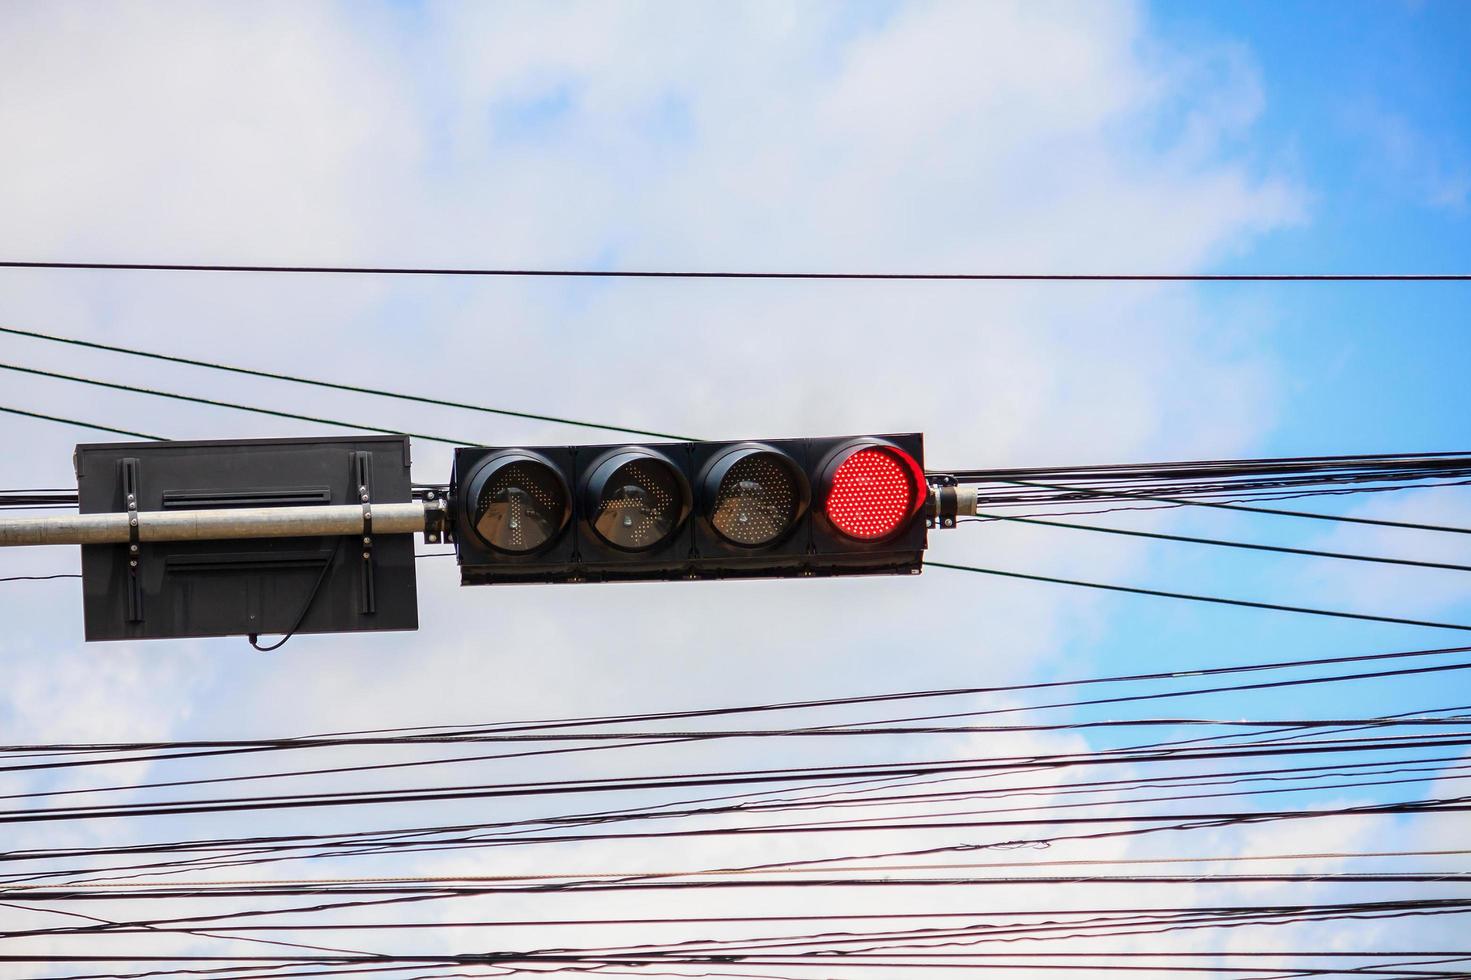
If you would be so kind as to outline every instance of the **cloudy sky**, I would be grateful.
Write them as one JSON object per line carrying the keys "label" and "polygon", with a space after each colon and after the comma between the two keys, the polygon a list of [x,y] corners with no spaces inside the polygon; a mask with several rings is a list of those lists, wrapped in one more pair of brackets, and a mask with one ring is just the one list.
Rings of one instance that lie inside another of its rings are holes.
{"label": "cloudy sky", "polygon": [[[0,7],[0,259],[195,263],[969,272],[1465,272],[1471,263],[1471,9],[1460,3],[1333,2],[1326,4],[969,3],[523,4],[506,3],[6,4]],[[923,430],[931,465],[963,467],[1466,449],[1469,288],[1464,284],[1208,285],[460,280],[0,270],[0,325],[524,410],[713,438]],[[84,646],[74,580],[1,586],[0,731],[8,742],[234,737],[682,708],[1447,645],[1458,635],[1086,593],[935,570],[912,580],[458,590],[452,561],[421,562],[418,634],[297,638],[276,655],[255,654],[241,639]],[[1037,528],[972,526],[934,538],[936,557],[1046,574],[1434,619],[1471,622],[1471,595],[1456,573],[1348,570],[1302,559],[1237,558]],[[1,361],[493,444],[583,441],[578,429],[303,389],[3,337]],[[0,405],[182,439],[311,434],[313,426],[5,373]],[[1354,531],[1220,515],[1132,516],[1119,524],[1410,557],[1465,554],[1430,534]],[[107,438],[81,428],[6,416],[0,485],[68,486],[73,444]],[[1455,706],[1443,681],[1339,691],[1312,707],[1332,716]],[[1326,505],[1352,513],[1471,526],[1471,498],[1445,490]],[[6,554],[6,575],[75,570],[74,548]],[[1305,830],[1214,841],[1217,850],[1294,850]],[[681,852],[701,865],[794,855],[772,847]],[[1269,700],[1203,704],[1230,715],[1291,715],[1310,706]],[[447,480],[448,447],[416,443],[415,479]],[[40,834],[50,841],[148,835],[144,828],[77,828]],[[699,765],[783,764],[746,747],[702,755]],[[1332,843],[1369,850],[1371,830],[1344,823]],[[928,750],[964,758],[995,746],[936,742]],[[1427,821],[1412,827],[1414,842],[1450,836]],[[16,793],[63,785],[11,777]],[[637,867],[638,855],[579,855]]]}

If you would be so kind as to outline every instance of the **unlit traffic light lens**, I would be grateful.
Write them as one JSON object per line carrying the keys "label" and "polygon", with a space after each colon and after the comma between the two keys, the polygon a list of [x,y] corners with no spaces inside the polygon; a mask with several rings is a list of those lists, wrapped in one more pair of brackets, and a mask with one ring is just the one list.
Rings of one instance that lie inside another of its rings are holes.
{"label": "unlit traffic light lens", "polygon": [[713,491],[709,522],[722,537],[735,544],[753,547],[771,544],[786,536],[792,529],[800,515],[805,496],[796,470],[786,457],[774,452],[756,450],[743,453],[725,468]]}
{"label": "unlit traffic light lens", "polygon": [[916,492],[910,468],[894,453],[882,448],[860,448],[849,455],[837,466],[831,477],[826,504],[827,517],[836,529],[847,536],[861,540],[878,540],[895,532],[914,511]]}
{"label": "unlit traffic light lens", "polygon": [[600,538],[615,547],[631,551],[651,549],[665,542],[681,524],[688,513],[689,491],[683,478],[670,463],[649,453],[631,451],[618,454],[596,467],[589,485],[590,523]]}
{"label": "unlit traffic light lens", "polygon": [[555,468],[540,460],[522,457],[499,462],[492,459],[471,481],[475,493],[472,515],[475,534],[492,548],[512,554],[525,554],[539,550],[559,535],[569,517],[568,493],[565,483]]}

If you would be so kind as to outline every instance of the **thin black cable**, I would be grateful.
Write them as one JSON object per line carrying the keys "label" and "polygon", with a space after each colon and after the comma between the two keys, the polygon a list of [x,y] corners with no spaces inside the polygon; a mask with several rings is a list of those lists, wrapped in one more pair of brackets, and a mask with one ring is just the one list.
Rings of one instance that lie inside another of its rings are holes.
{"label": "thin black cable", "polygon": [[1096,491],[1074,486],[1047,484],[1034,481],[1004,480],[991,478],[983,470],[955,476],[958,481],[964,483],[982,483],[993,482],[1069,492],[1090,499],[1125,500],[1138,500],[1162,503],[1174,506],[1195,506],[1247,513],[1263,514],[1352,524],[1464,534],[1471,534],[1471,528],[1435,525],[1310,512],[1195,499],[1140,494],[1128,491]]}
{"label": "thin black cable", "polygon": [[[700,949],[674,949],[686,943],[658,943],[627,947],[598,947],[563,950],[533,950],[488,954],[351,954],[307,957],[252,955],[119,955],[95,954],[76,958],[82,961],[192,962],[196,961],[223,962],[350,963],[437,962],[456,964],[521,957],[531,960],[563,954],[581,956],[649,956],[662,959],[667,951],[686,956],[699,955]],[[1438,957],[1471,960],[1471,950],[1309,950],[1089,950],[971,951],[963,953],[941,953],[936,955],[981,959],[1031,959],[1053,957],[1064,959],[1098,958],[1109,959],[1294,958],[1353,959],[1383,959],[1403,957]],[[790,939],[810,946],[829,941],[818,936],[793,936],[789,937],[760,937],[743,946],[739,940],[715,940],[720,948],[742,951],[764,948],[770,940]],[[887,938],[893,934],[881,931],[870,936],[858,934],[849,941],[870,942]],[[815,950],[803,955],[843,954],[837,950]],[[920,957],[921,953],[894,953],[902,957]],[[901,933],[898,938],[911,938],[908,934]],[[863,956],[863,951],[853,951],[853,955]],[[886,945],[891,950],[905,947]]]}
{"label": "thin black cable", "polygon": [[569,269],[374,266],[315,266],[214,264],[30,261],[0,260],[0,268],[70,270],[328,274],[549,278],[586,278],[877,281],[1090,282],[1471,282],[1471,274],[1457,273],[1347,273],[1229,274],[1182,273],[1172,274],[1080,273],[935,273],[821,272]]}
{"label": "thin black cable", "polygon": [[[110,751],[169,750],[188,745],[221,746],[225,751],[187,752],[122,759],[77,760],[21,766],[0,766],[0,772],[158,761],[254,751],[362,744],[349,738],[407,731],[412,732],[457,729],[463,734],[514,732],[602,724],[611,724],[911,700],[1154,680],[1177,679],[1324,665],[1449,655],[1471,651],[1471,646],[1344,656],[1226,667],[984,687],[948,689],[721,708],[472,726],[446,726],[325,733],[313,736],[277,739],[189,742],[35,744],[0,746],[0,753],[93,753]],[[1228,685],[1039,704],[883,720],[878,723],[936,720],[1058,708],[1082,707],[1251,690],[1270,689],[1471,669],[1471,663],[1449,664],[1269,681],[1245,685]]]}
{"label": "thin black cable", "polygon": [[[182,933],[203,938],[222,939],[238,942],[244,942],[310,950],[320,952],[351,954],[365,956],[379,955],[367,951],[334,947],[319,946],[248,937],[223,936],[195,930],[177,930]],[[114,927],[119,925],[116,921],[66,910],[22,906],[0,903],[5,907],[19,909],[25,911],[39,911],[61,916],[83,919],[91,922]],[[159,932],[146,929],[142,932]]]}
{"label": "thin black cable", "polygon": [[[1459,727],[1471,725],[1471,715],[1428,716],[1411,713],[1360,718],[1284,719],[1242,719],[1179,717],[1147,717],[1008,725],[895,726],[852,723],[766,729],[692,729],[668,731],[583,731],[550,733],[478,732],[334,739],[297,739],[291,743],[300,748],[323,748],[370,745],[439,745],[530,742],[648,740],[680,742],[742,738],[761,738],[971,734],[1075,731],[1100,728],[1207,726],[1235,728],[1324,729],[1352,726],[1352,731],[1404,727]],[[138,743],[151,748],[231,747],[272,747],[282,744],[282,740],[187,740],[170,743]],[[43,747],[50,752],[100,751],[74,744]],[[115,743],[105,748],[135,748],[128,743]]]}
{"label": "thin black cable", "polygon": [[458,409],[594,429],[682,441],[689,438],[660,432],[547,415],[511,410],[368,387],[242,367],[43,333],[0,326],[0,333],[36,339],[250,376]]}
{"label": "thin black cable", "polygon": [[82,576],[78,573],[56,573],[58,574],[38,575],[27,575],[0,577],[0,582],[29,581],[38,581],[62,579],[80,579]]}
{"label": "thin black cable", "polygon": [[[978,491],[977,504],[979,508],[1056,504],[1076,499],[1079,493],[1098,498],[1150,499],[1148,495],[1168,493],[1171,498],[1228,497],[1227,504],[1237,499],[1280,499],[1308,495],[1331,495],[1410,488],[1411,483],[1429,486],[1465,485],[1464,477],[1471,475],[1471,456],[1461,452],[1413,455],[1381,454],[1371,456],[1291,458],[1272,460],[1221,460],[1174,463],[1113,464],[1104,466],[981,470],[930,473],[931,479],[952,476],[961,483],[1005,485],[1007,491]],[[1310,491],[1294,489],[1316,485],[1329,488]],[[1398,486],[1365,486],[1400,481]]]}
{"label": "thin black cable", "polygon": [[1435,451],[1415,453],[1381,453],[1172,461],[1147,463],[1091,464],[1079,466],[1024,467],[950,471],[969,483],[979,476],[994,476],[1003,481],[1022,478],[1064,478],[1070,481],[1133,480],[1142,478],[1199,479],[1205,478],[1232,479],[1247,475],[1292,474],[1304,471],[1336,471],[1351,478],[1359,478],[1366,471],[1396,472],[1408,466],[1460,469],[1471,460],[1465,451]]}
{"label": "thin black cable", "polygon": [[[218,870],[227,867],[255,866],[289,861],[378,854],[382,851],[374,842],[409,836],[403,830],[339,835],[335,841],[255,847],[244,841],[235,850],[256,856],[236,860],[192,859],[110,867],[61,870],[13,877],[6,883],[33,883],[48,878],[81,874],[92,876],[85,881],[68,882],[74,885],[123,879],[94,877],[98,874],[126,871],[146,871],[149,875],[199,869]],[[1356,768],[1352,765],[1308,768],[1323,771],[1300,777],[1242,774],[1232,779],[1202,779],[1197,775],[1099,781],[1089,783],[997,788],[969,794],[961,798],[986,799],[1057,795],[1116,793],[1176,786],[1188,788],[1301,778],[1311,780],[1358,774],[1331,771]],[[742,805],[648,812],[637,809],[614,813],[564,815],[478,824],[474,830],[504,829],[519,826],[544,825],[544,829],[578,825],[600,825],[618,821],[678,818],[733,813],[737,814],[811,810],[815,806],[798,799],[782,805]],[[1450,769],[1401,767],[1363,775],[1391,775],[1405,772],[1426,773],[1410,779],[1349,782],[1144,798],[1132,797],[1114,801],[1114,805],[1172,800],[1189,801],[1211,798],[1328,791],[1352,787],[1401,784],[1442,778],[1465,779],[1469,776],[1445,777],[1445,772],[1469,768],[1461,765]],[[928,803],[950,798],[955,794],[908,794],[895,797],[842,800],[824,805],[840,807]],[[438,839],[405,842],[390,849],[401,854],[480,847],[473,836],[454,841]],[[1100,805],[1094,802],[1012,807],[969,812],[965,815],[999,814]],[[1267,859],[1252,857],[1214,857],[1194,859],[1205,863]],[[1122,863],[1126,862],[1062,861],[1040,863],[1047,865]],[[329,851],[334,847],[348,847],[347,837],[355,838],[356,850]],[[6,860],[36,860],[22,853],[4,856]],[[464,828],[445,827],[432,832],[445,833]],[[1294,773],[1298,770],[1264,770],[1268,773]],[[217,845],[198,849],[208,851],[226,850]],[[791,866],[773,866],[773,870],[791,870]],[[1463,852],[1424,852],[1428,854],[1467,853]],[[926,816],[953,816],[958,814],[926,814]],[[290,853],[312,850],[321,853]],[[133,879],[143,875],[122,876]],[[831,864],[829,859],[817,863]]]}
{"label": "thin black cable", "polygon": [[481,446],[477,442],[330,419],[161,390],[5,363],[0,363],[0,369],[54,379],[214,407],[248,412],[297,421],[301,421],[355,430],[407,436],[454,446]]}
{"label": "thin black cable", "polygon": [[1471,744],[1471,737],[1448,738],[1362,739],[1244,748],[1229,746],[1189,751],[1172,750],[1159,753],[1093,753],[1021,756],[974,762],[942,761],[671,774],[652,777],[619,777],[368,791],[364,790],[184,800],[159,803],[147,801],[109,806],[58,807],[0,811],[0,823],[117,818],[280,809],[594,793],[776,783],[794,783],[865,777],[896,777],[1006,770],[1022,767],[1062,769],[1084,766],[1150,763],[1431,748]]}
{"label": "thin black cable", "polygon": [[[1273,501],[1367,493],[1391,492],[1414,489],[1438,489],[1471,485],[1471,481],[1453,481],[1442,483],[1375,487],[1359,486],[1301,490],[1290,493],[1260,493],[1243,495],[1230,498],[1231,502],[1242,501]],[[1040,517],[1075,516],[1121,513],[1145,513],[1154,511],[1175,510],[1187,504],[1183,501],[1154,504],[1142,502],[1137,504],[1081,509],[1033,511],[1021,516]],[[1016,505],[1053,508],[1068,503],[1083,503],[1078,500],[1049,500],[1027,499],[1015,501]],[[1414,528],[1416,526],[1392,522],[1382,522],[1383,526]],[[991,507],[1000,502],[992,497]],[[1424,529],[1441,530],[1433,525]],[[1295,515],[1307,512],[1294,512],[1286,512]],[[1246,509],[1238,505],[1237,510]],[[1100,498],[1105,501],[1111,498]]]}
{"label": "thin black cable", "polygon": [[76,489],[36,491],[26,491],[20,490],[0,491],[0,506],[33,506],[76,505],[78,497]]}
{"label": "thin black cable", "polygon": [[1471,571],[1471,566],[1458,564],[1376,556],[1278,546],[1255,543],[1108,527],[1027,517],[977,512],[976,518],[962,518],[960,523],[986,523],[998,520],[1064,529],[1083,530],[1160,540],[1305,556],[1457,571]]}
{"label": "thin black cable", "polygon": [[258,633],[248,633],[248,641],[251,647],[260,652],[272,652],[282,647],[300,629],[317,598],[328,574],[340,553],[343,539],[339,539],[331,553],[323,558],[322,568],[292,625],[277,642],[268,646],[261,646],[258,642]]}
{"label": "thin black cable", "polygon": [[1056,584],[1083,587],[1142,595],[1179,599],[1225,605],[1364,621],[1466,631],[1471,631],[1471,625],[1445,623],[1312,608],[1176,592],[1068,579],[966,565],[929,561],[924,561],[925,566]]}
{"label": "thin black cable", "polygon": [[[1466,908],[1396,908],[1395,903],[1380,903],[1381,907],[1367,906],[1361,911],[1333,906],[1307,906],[1294,911],[1266,906],[1229,911],[1212,908],[1195,915],[1193,909],[1116,909],[1120,914],[1104,915],[1065,911],[1039,923],[998,924],[986,919],[1019,917],[1018,912],[964,912],[960,914],[860,915],[853,917],[813,917],[817,920],[860,921],[869,918],[917,918],[924,922],[968,917],[978,923],[885,930],[878,933],[813,933],[789,938],[817,942],[870,942],[874,939],[945,939],[949,937],[979,937],[975,942],[1010,943],[1027,939],[1099,939],[1205,928],[1239,928],[1245,926],[1275,926],[1323,921],[1408,917],[1412,915],[1453,915],[1471,911]],[[314,930],[319,926],[280,925],[229,927],[233,932]],[[188,933],[174,928],[123,928],[108,929],[106,934]],[[395,931],[442,927],[437,923],[385,923],[378,927]],[[723,940],[685,940],[679,943],[666,943],[665,949],[687,946],[712,946]],[[375,928],[375,924],[324,924],[323,931]],[[444,928],[498,927],[496,920],[473,923],[443,923]],[[698,920],[652,920],[664,924],[696,924]],[[506,923],[506,926],[536,926],[540,923]],[[1057,915],[1081,915],[1073,920],[1061,920]],[[748,921],[733,916],[730,921]],[[753,946],[757,940],[743,940]],[[1050,937],[1049,933],[1069,933]],[[638,919],[626,924],[641,924]]]}
{"label": "thin black cable", "polygon": [[0,412],[105,432],[133,437],[151,441],[169,441],[163,437],[152,435],[105,425],[56,416],[5,406],[0,406]]}
{"label": "thin black cable", "polygon": [[[940,689],[715,708],[647,713],[618,716],[594,716],[522,722],[507,726],[475,726],[490,731],[525,730],[598,724],[624,723],[802,709],[948,697],[1159,680],[1170,680],[1337,664],[1471,653],[1471,647],[1462,646],[1386,653],[1345,655],[1242,665],[1037,682],[1009,685]],[[958,717],[1047,708],[1074,707],[1234,691],[1397,676],[1399,671],[1378,671],[1293,679],[1249,685],[1233,685],[1137,695],[1126,695],[1116,699],[1094,699],[910,718],[905,720],[930,720],[943,717]],[[402,729],[387,729],[326,733],[314,737],[328,737],[442,729],[462,727],[444,725]],[[1457,664],[1424,668],[1407,668],[1412,672],[1450,670],[1471,668],[1471,664]]]}
{"label": "thin black cable", "polygon": [[[235,931],[298,931],[314,929],[337,931],[373,929],[593,927],[598,926],[648,925],[840,922],[878,920],[923,921],[957,919],[1020,918],[1041,916],[1176,915],[1215,915],[1230,918],[1252,915],[1272,915],[1321,912],[1366,913],[1403,910],[1445,910],[1471,913],[1471,899],[1410,899],[1381,901],[1308,904],[1168,906],[1001,909],[992,908],[970,911],[902,911],[702,916],[512,919],[430,922],[359,923],[285,923],[242,926],[217,926]],[[127,934],[128,930],[144,930],[163,923],[195,921],[198,916],[175,920],[122,921],[116,929],[74,931]],[[50,929],[0,933],[0,938],[27,938],[58,933]],[[305,910],[262,910],[262,915],[273,912],[320,911],[316,908]],[[208,917],[212,920],[231,917],[227,915]]]}
{"label": "thin black cable", "polygon": [[[557,815],[520,821],[504,821],[321,834],[183,841],[100,847],[22,850],[0,854],[0,862],[22,862],[65,857],[97,857],[157,853],[277,854],[285,856],[227,862],[230,866],[295,860],[299,851],[304,859],[378,853],[385,849],[406,852],[481,845],[479,835],[449,840],[441,835],[500,829],[528,824],[563,825],[580,822],[593,823],[676,806],[744,799],[754,794],[735,794],[659,804],[652,806]],[[1028,791],[1109,792],[1180,785],[1194,786],[1362,775],[1365,769],[1381,770],[1370,775],[1387,775],[1438,770],[1412,768],[1423,763],[1459,762],[1461,755],[1387,761],[1215,772],[1208,774],[1223,778],[1206,779],[1199,773],[998,788],[983,791],[992,795],[1037,795]],[[747,867],[735,870],[750,871],[846,861],[868,861],[931,855],[932,850],[857,855]],[[187,866],[216,867],[219,859],[191,859],[97,870],[131,870]],[[772,803],[820,801],[822,796],[793,795],[774,799]],[[329,853],[329,848],[357,847],[365,849]],[[29,876],[26,881],[56,876],[48,873]],[[919,785],[933,784],[937,780],[920,780]]]}
{"label": "thin black cable", "polygon": [[[699,916],[511,919],[409,923],[317,923],[309,924],[275,923],[251,926],[222,924],[214,927],[238,932],[323,930],[477,928],[549,928],[648,925],[768,923],[793,922],[851,922],[875,920],[929,921],[933,920],[1075,916],[1102,918],[1113,916],[1217,916],[1225,920],[1239,920],[1247,916],[1337,914],[1347,916],[1416,911],[1446,914],[1471,914],[1471,899],[1423,899],[1315,904],[1157,906],[1053,909],[987,909],[983,911],[905,911]],[[375,901],[330,903],[303,908],[267,909],[163,919],[125,920],[116,928],[87,927],[0,932],[0,938],[25,938],[107,932],[122,934],[145,931],[183,931],[162,927],[282,914],[288,915],[367,906],[419,904],[421,897]],[[1057,923],[1074,928],[1080,923]]]}
{"label": "thin black cable", "polygon": [[1091,707],[1108,704],[1149,701],[1221,693],[1277,689],[1313,685],[1318,683],[1369,680],[1471,669],[1471,663],[1456,664],[1334,675],[1324,678],[1298,678],[1286,680],[1190,689],[1185,691],[1170,691],[1102,698],[1082,699],[1033,705],[1016,706],[910,717],[905,721],[930,721],[969,717],[978,717],[1055,708]]}
{"label": "thin black cable", "polygon": [[575,888],[539,885],[517,886],[433,882],[417,883],[384,881],[259,884],[247,882],[229,886],[202,886],[179,883],[161,887],[93,888],[46,885],[33,887],[0,886],[0,897],[48,902],[287,897],[335,895],[411,895],[451,893],[461,895],[545,894],[552,895],[653,891],[796,889],[825,888],[873,888],[1095,885],[1371,884],[1460,884],[1471,880],[1471,872],[1440,871],[1415,873],[1376,872],[1372,873],[1332,872],[1312,874],[1070,875],[1002,876],[929,878],[857,877],[799,879],[578,881]]}

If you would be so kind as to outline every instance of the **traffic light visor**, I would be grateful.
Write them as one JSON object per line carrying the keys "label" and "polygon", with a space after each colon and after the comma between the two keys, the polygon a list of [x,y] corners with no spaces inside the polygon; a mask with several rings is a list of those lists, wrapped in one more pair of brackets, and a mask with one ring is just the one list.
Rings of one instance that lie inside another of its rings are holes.
{"label": "traffic light visor", "polygon": [[790,457],[779,451],[757,445],[734,448],[713,460],[706,470],[703,485],[710,526],[727,542],[745,547],[759,547],[775,544],[789,535],[805,510],[810,498],[810,490],[805,476]]}
{"label": "traffic light visor", "polygon": [[475,535],[492,549],[511,554],[528,554],[546,547],[561,534],[570,516],[569,491],[559,471],[548,462],[526,452],[511,452],[488,458],[473,472],[469,483],[472,525]]}
{"label": "traffic light visor", "polygon": [[628,551],[643,551],[662,545],[682,525],[690,510],[690,490],[684,477],[670,460],[651,450],[630,448],[608,453],[592,467],[586,486],[586,514],[594,532],[607,544]]}

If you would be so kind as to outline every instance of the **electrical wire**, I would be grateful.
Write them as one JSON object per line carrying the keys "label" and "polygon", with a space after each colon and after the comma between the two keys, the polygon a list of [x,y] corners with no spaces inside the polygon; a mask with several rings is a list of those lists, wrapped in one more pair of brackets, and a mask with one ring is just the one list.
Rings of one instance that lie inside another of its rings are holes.
{"label": "electrical wire", "polygon": [[0,325],[1,333],[173,363],[280,381],[477,412],[621,433],[687,442],[688,437],[653,431],[562,417],[492,407],[394,391],[237,366],[44,333]]}
{"label": "electrical wire", "polygon": [[1148,495],[1124,491],[1095,491],[1079,487],[1010,479],[1004,480],[987,477],[982,470],[954,477],[960,482],[967,483],[997,482],[1066,492],[1089,499],[1122,500],[1142,500],[1174,506],[1195,506],[1247,513],[1273,515],[1350,524],[1463,534],[1471,534],[1471,528],[1326,514],[1288,509],[1268,508],[1251,505],[1168,496]]}
{"label": "electrical wire", "polygon": [[[468,732],[524,731],[595,724],[615,724],[819,708],[974,695],[1001,694],[1109,684],[1188,679],[1300,668],[1470,654],[1471,645],[1329,656],[1175,670],[1147,672],[1011,684],[934,689],[670,711],[533,720],[481,725],[444,725],[332,732],[286,739],[213,741],[208,744],[288,746],[312,739],[458,729]],[[181,742],[147,742],[0,745],[0,752],[129,750],[176,746]],[[1255,685],[1194,689],[1183,692],[1158,692],[1122,696],[1121,701],[1150,700],[1162,697],[1261,689]],[[1265,683],[1276,685],[1297,685],[1393,676],[1385,673],[1375,672],[1290,679]],[[966,714],[997,713],[1043,707],[1070,707],[1118,702],[1089,700],[1027,706]],[[1430,669],[1459,669],[1468,665],[1454,664]],[[927,720],[935,716],[908,720]]]}
{"label": "electrical wire", "polygon": [[548,890],[545,886],[464,883],[465,879],[343,879],[265,881],[102,883],[83,886],[11,884],[0,886],[0,896],[48,902],[145,900],[342,895],[407,895],[453,893],[463,896],[523,894],[572,894],[659,891],[841,888],[872,888],[1097,885],[1175,885],[1186,886],[1262,884],[1463,884],[1471,880],[1471,872],[1438,871],[1430,872],[1356,872],[1221,874],[1046,875],[926,878],[860,878],[806,879],[577,881],[577,887]]}
{"label": "electrical wire", "polygon": [[[1262,855],[1216,855],[1162,858],[1071,859],[1067,860],[998,862],[955,862],[922,864],[826,865],[822,867],[774,866],[767,868],[707,868],[678,870],[572,871],[557,873],[530,873],[482,875],[393,876],[277,881],[250,880],[251,885],[371,883],[498,882],[561,880],[565,879],[684,878],[788,874],[890,873],[900,871],[944,871],[1013,868],[1088,867],[1099,866],[1177,864],[1211,864],[1272,861],[1301,862],[1319,860],[1343,861],[1374,858],[1471,855],[1471,850],[1431,850],[1425,851],[1351,852],[1329,852]],[[119,886],[105,880],[94,879],[66,884],[102,887]],[[131,882],[136,887],[176,886],[168,882]],[[15,887],[32,887],[30,883],[6,882]],[[188,886],[213,884],[209,882],[189,881]]]}
{"label": "electrical wire", "polygon": [[1304,607],[1127,586],[1078,580],[927,560],[924,566],[1048,583],[1090,588],[1141,595],[1178,599],[1232,606],[1364,621],[1466,631],[1471,631],[1471,625],[1456,624]]}
{"label": "electrical wire", "polygon": [[1038,754],[987,759],[982,761],[925,760],[903,763],[845,765],[669,774],[650,777],[608,777],[585,779],[368,790],[131,803],[108,806],[58,807],[0,811],[0,824],[79,819],[96,819],[315,807],[616,792],[713,786],[814,782],[836,778],[897,777],[1009,770],[1019,767],[1061,769],[1078,767],[1354,752],[1372,752],[1470,745],[1471,736],[1355,739],[1274,746],[1218,746],[1187,751]]}
{"label": "electrical wire", "polygon": [[707,279],[756,280],[885,281],[1126,282],[1471,282],[1471,273],[1329,273],[1229,274],[1182,273],[1166,274],[1084,273],[986,273],[717,271],[711,270],[646,270],[373,266],[331,266],[35,261],[0,260],[0,268],[66,270],[264,273],[552,278]]}
{"label": "electrical wire", "polygon": [[128,430],[106,425],[39,413],[7,406],[0,405],[0,411],[9,414],[58,423],[152,441],[168,441],[164,437]]}
{"label": "electrical wire", "polygon": [[478,446],[483,445],[473,441],[360,424],[226,401],[131,385],[0,362],[0,369],[53,379],[220,408],[249,412],[273,417],[362,431],[408,436],[454,446]]}
{"label": "electrical wire", "polygon": [[319,594],[328,575],[341,551],[342,539],[339,539],[331,553],[322,559],[322,568],[292,625],[275,643],[263,646],[258,643],[258,633],[250,633],[247,638],[250,646],[260,652],[272,652],[281,648],[294,636],[304,623]]}
{"label": "electrical wire", "polygon": [[[827,807],[874,806],[933,802],[957,797],[955,792],[832,800],[800,796],[764,803],[673,809],[710,800],[590,813],[569,814],[436,828],[404,828],[348,834],[258,838],[231,843],[221,841],[65,851],[65,856],[175,852],[244,852],[255,856],[237,860],[193,859],[86,869],[87,875],[125,871],[170,873],[197,867],[220,868],[250,866],[306,858],[379,854],[378,842],[393,840],[392,849],[402,853],[498,846],[473,836],[454,839],[428,838],[430,834],[529,827],[546,828],[605,824],[620,821],[777,812]],[[1225,778],[1203,778],[1196,774],[1009,787],[963,793],[962,800],[1128,792],[1164,787],[1191,788],[1265,781],[1314,780],[1337,776],[1417,774],[1414,778],[1310,785],[1162,797],[1117,799],[1113,805],[1172,800],[1191,801],[1208,798],[1326,791],[1352,787],[1469,778],[1449,774],[1469,767],[1423,768],[1401,765],[1384,770],[1385,762],[1221,773]],[[973,813],[996,814],[1076,807],[1098,803],[1003,808]],[[65,870],[11,877],[18,881],[35,881],[83,872]],[[0,856],[4,861],[30,861],[42,856],[39,852],[17,851]],[[741,872],[791,870],[785,865],[767,865],[735,870]],[[1373,773],[1343,772],[1381,766]],[[1426,761],[1453,761],[1458,757],[1445,757]]]}
{"label": "electrical wire", "polygon": [[[241,853],[278,855],[240,860],[193,859],[97,869],[92,872],[256,865],[306,857],[337,857],[379,853],[384,847],[401,852],[487,846],[476,836],[453,839],[430,835],[504,829],[522,826],[569,826],[667,815],[669,807],[725,802],[763,795],[742,793],[641,807],[556,815],[527,819],[427,827],[397,828],[350,833],[312,834],[35,850],[18,850],[0,854],[0,862],[24,862],[53,858],[182,853]],[[1005,787],[982,791],[971,796],[1004,798],[1045,794],[1120,792],[1161,787],[1192,787],[1346,776],[1444,772],[1449,770],[1416,768],[1425,763],[1458,762],[1462,756],[1442,756],[1389,762],[1385,761],[1213,772],[1211,778],[1195,773]],[[733,807],[730,812],[764,812],[786,803],[799,810],[806,804],[840,805],[858,801],[826,799],[838,794],[820,792],[816,794],[791,794],[768,801],[772,806],[748,805],[745,811]],[[853,855],[851,861],[917,857],[932,851]],[[972,776],[934,780],[919,780],[879,788],[884,789],[976,778]],[[64,871],[26,876],[20,880],[37,880],[70,873]],[[764,865],[742,870],[763,870],[790,865]],[[715,807],[699,812],[726,812]],[[837,858],[805,863],[832,863]],[[346,847],[359,849],[329,851]]]}
{"label": "electrical wire", "polygon": [[1004,521],[1064,529],[1083,530],[1143,538],[1304,556],[1456,571],[1471,571],[1471,566],[1458,564],[1297,548],[1137,530],[1108,527],[1027,517],[978,512],[975,518],[962,518],[959,523],[987,523],[991,521]]}

